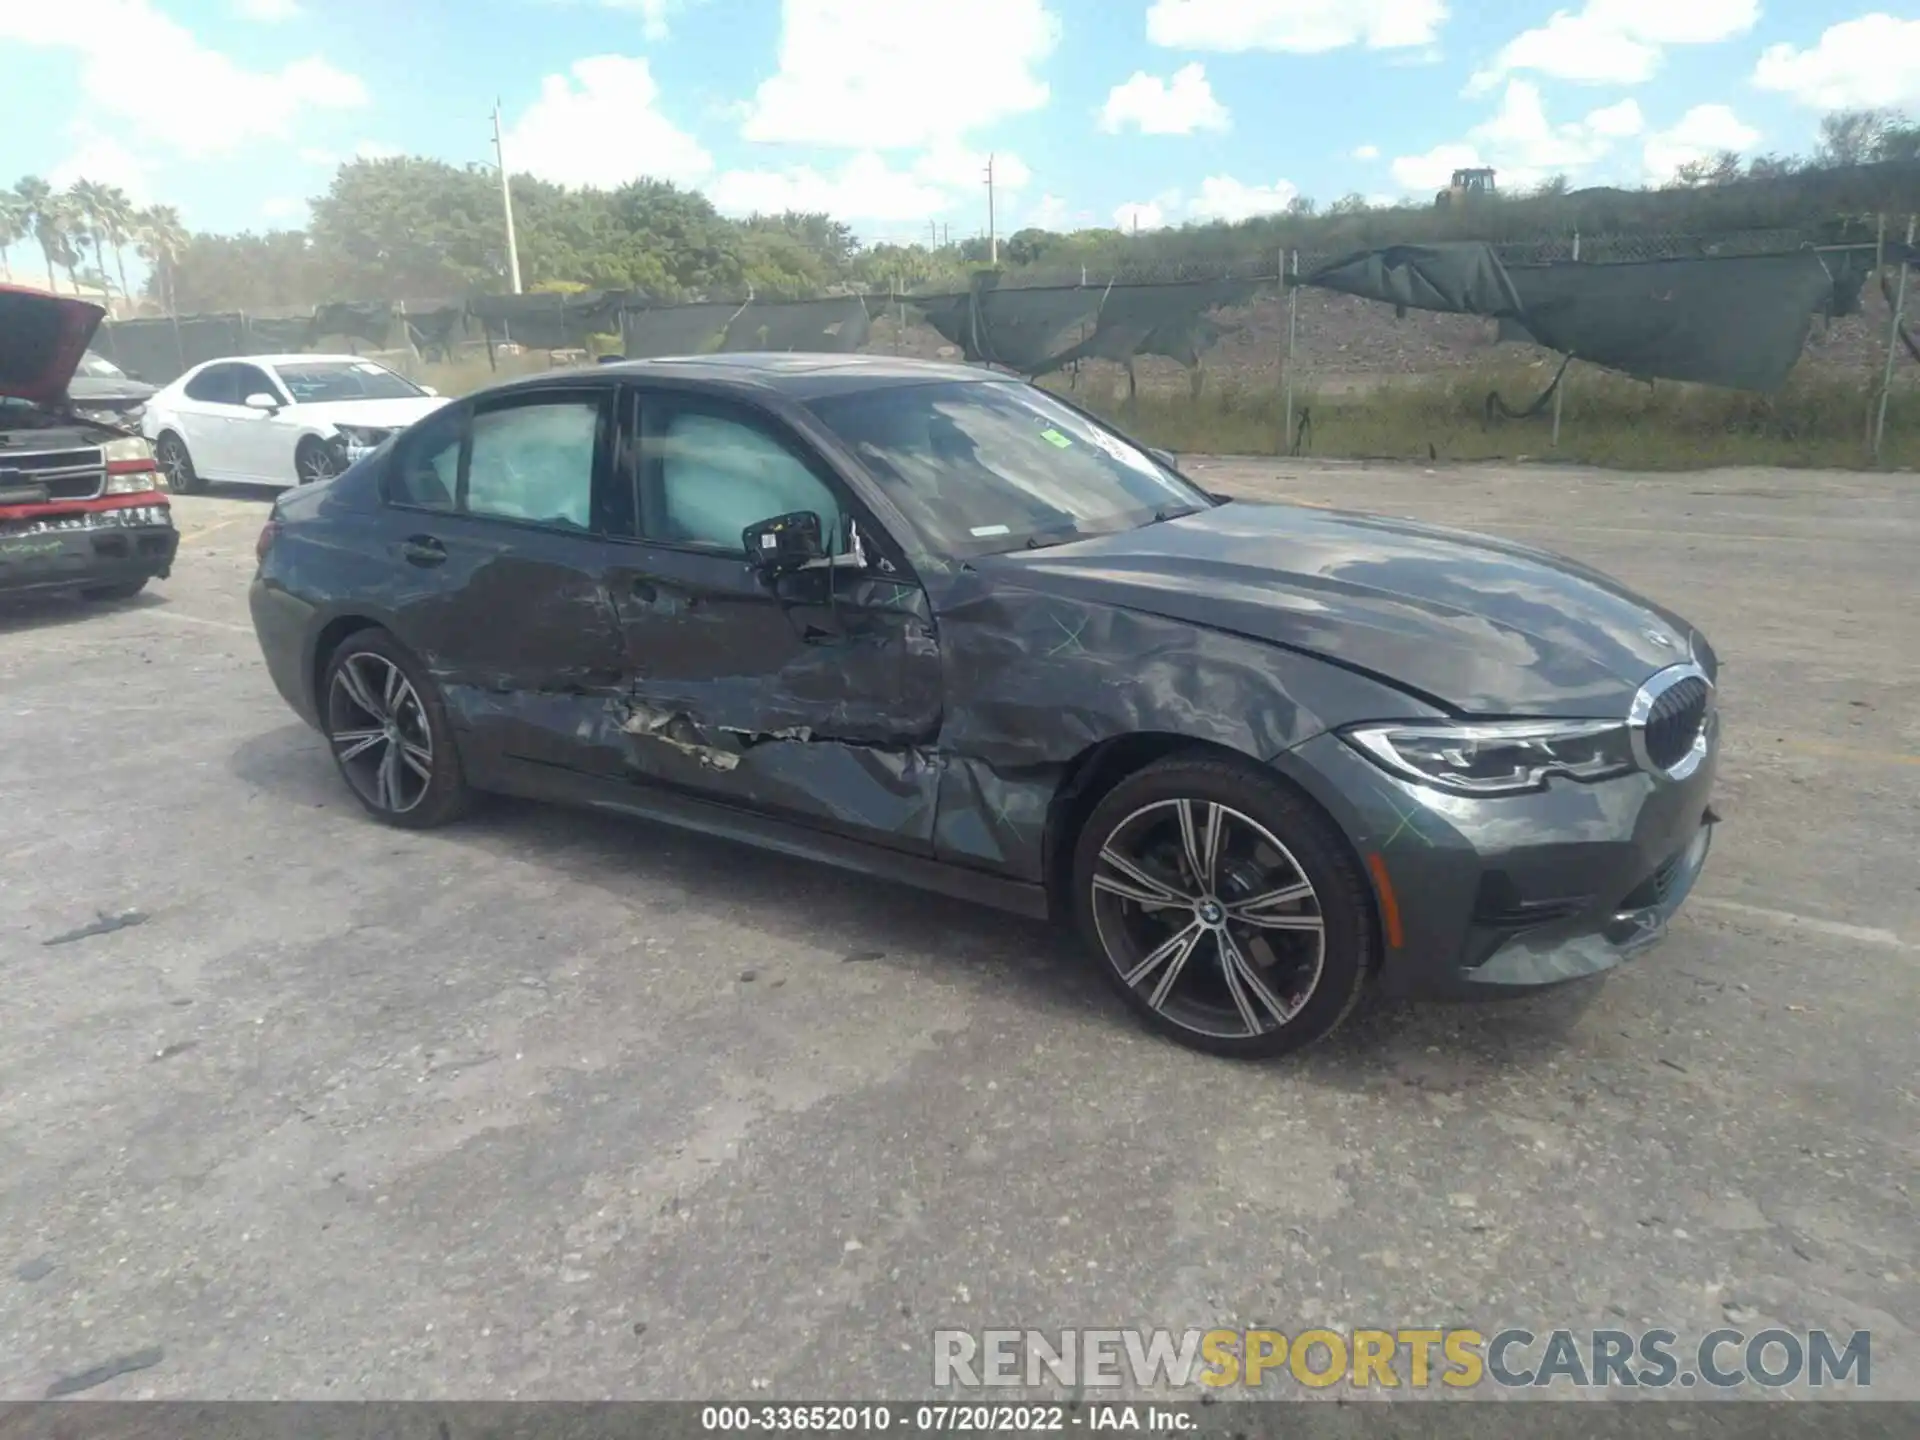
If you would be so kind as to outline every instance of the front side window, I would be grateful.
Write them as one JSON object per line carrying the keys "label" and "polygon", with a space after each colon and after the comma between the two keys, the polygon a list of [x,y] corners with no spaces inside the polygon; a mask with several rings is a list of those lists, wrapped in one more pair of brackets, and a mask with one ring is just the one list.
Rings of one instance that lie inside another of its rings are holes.
{"label": "front side window", "polygon": [[466,509],[471,514],[570,526],[584,530],[590,527],[595,452],[600,429],[601,406],[595,401],[569,400],[520,405],[481,413],[471,420],[471,448],[466,489]]}
{"label": "front side window", "polygon": [[648,538],[668,543],[706,547],[744,555],[743,531],[751,525],[793,512],[810,511],[820,517],[822,538],[832,547],[840,533],[841,508],[833,491],[802,455],[767,429],[744,418],[715,411],[677,406],[651,412],[641,451],[642,472],[657,476],[656,487],[643,500],[643,528]]}
{"label": "front side window", "polygon": [[239,402],[244,404],[249,397],[256,394],[264,394],[279,404],[283,398],[265,372],[259,366],[233,366],[233,386]]}
{"label": "front side window", "polygon": [[377,399],[421,397],[425,392],[402,376],[374,362],[359,360],[314,360],[279,364],[274,368],[296,404]]}
{"label": "front side window", "polygon": [[1013,382],[959,381],[880,388],[817,399],[809,407],[860,458],[896,505],[938,548],[953,556],[974,556],[1110,533],[1209,507],[1210,499],[1141,449],[1032,386]]}

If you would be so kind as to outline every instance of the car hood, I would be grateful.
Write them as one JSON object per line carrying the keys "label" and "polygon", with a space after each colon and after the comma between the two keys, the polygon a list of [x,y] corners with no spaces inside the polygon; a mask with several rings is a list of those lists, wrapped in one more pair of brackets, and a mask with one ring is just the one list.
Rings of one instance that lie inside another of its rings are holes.
{"label": "car hood", "polygon": [[1652,672],[1688,659],[1694,635],[1687,622],[1583,565],[1539,550],[1449,528],[1348,512],[1235,502],[1119,534],[974,562],[998,581],[1081,601],[1112,604],[1239,634],[1324,657],[1464,715],[1623,715],[1634,691]]}
{"label": "car hood", "polygon": [[304,420],[326,424],[339,424],[398,429],[413,424],[447,403],[447,398],[438,396],[423,396],[308,403],[298,406],[298,414]]}
{"label": "car hood", "polygon": [[98,304],[21,287],[0,284],[0,395],[21,398],[41,406],[57,404],[62,398],[105,312]]}

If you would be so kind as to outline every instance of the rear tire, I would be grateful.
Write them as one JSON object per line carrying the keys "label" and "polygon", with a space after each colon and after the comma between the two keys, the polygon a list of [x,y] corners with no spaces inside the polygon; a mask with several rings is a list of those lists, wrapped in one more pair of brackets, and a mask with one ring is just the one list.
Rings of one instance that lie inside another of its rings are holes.
{"label": "rear tire", "polygon": [[371,628],[349,634],[328,660],[316,708],[337,769],[368,813],[383,823],[406,829],[430,829],[452,822],[468,811],[472,802],[442,697],[417,661],[387,631]]}
{"label": "rear tire", "polygon": [[87,587],[80,591],[82,598],[91,601],[122,601],[133,598],[143,590],[148,582],[148,578],[144,577],[138,580],[121,582],[115,584]]}
{"label": "rear tire", "polygon": [[1356,1006],[1374,965],[1375,934],[1370,893],[1343,837],[1318,809],[1271,771],[1247,762],[1192,755],[1158,761],[1119,783],[1092,811],[1076,842],[1072,875],[1074,917],[1083,941],[1105,979],[1150,1027],[1188,1047],[1229,1058],[1264,1059],[1292,1052],[1331,1033]]}
{"label": "rear tire", "polygon": [[156,462],[167,480],[168,489],[174,493],[183,494],[200,493],[206,489],[206,482],[198,474],[194,467],[184,440],[171,431],[161,433],[156,445]]}

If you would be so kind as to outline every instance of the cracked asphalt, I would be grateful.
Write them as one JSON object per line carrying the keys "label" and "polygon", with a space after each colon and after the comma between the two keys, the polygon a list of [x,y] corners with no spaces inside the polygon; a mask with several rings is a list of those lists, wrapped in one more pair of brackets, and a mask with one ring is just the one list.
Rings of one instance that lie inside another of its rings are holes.
{"label": "cracked asphalt", "polygon": [[1036,925],[801,863],[636,823],[513,802],[448,831],[408,836],[367,822],[264,675],[244,608],[263,496],[234,492],[176,501],[186,539],[174,576],[119,607],[44,600],[0,609],[0,1399],[37,1399],[56,1386],[110,1398],[905,1398],[930,1394],[932,1328],[1307,1325],[1872,1330],[1874,1395],[1920,1399],[1920,1099],[1913,1061],[1920,1000],[1920,494],[1911,477],[1746,471],[1654,476],[1545,468],[1417,468],[1236,460],[1190,462],[1211,486],[1416,516],[1512,536],[1577,556],[1672,604],[1709,631],[1726,662],[1719,840],[1698,892],[1665,944],[1603,980],[1504,1005],[1365,1008],[1336,1038],[1294,1062],[1249,1068],[1190,1054],[1138,1031],[1063,939]]}

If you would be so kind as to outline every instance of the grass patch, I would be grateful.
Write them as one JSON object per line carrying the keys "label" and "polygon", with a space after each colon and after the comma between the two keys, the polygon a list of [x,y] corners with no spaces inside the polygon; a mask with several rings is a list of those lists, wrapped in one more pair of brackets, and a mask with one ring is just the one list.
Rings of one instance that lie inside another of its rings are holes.
{"label": "grass patch", "polygon": [[[1524,421],[1487,417],[1487,396],[1496,391],[1514,408],[1531,402],[1551,379],[1551,372],[1530,367],[1478,370],[1438,377],[1386,378],[1365,389],[1313,389],[1303,383],[1293,398],[1296,429],[1306,416],[1301,454],[1331,457],[1458,461],[1532,458],[1639,469],[1687,469],[1726,465],[1845,468],[1871,465],[1867,428],[1876,376],[1849,382],[1827,378],[1799,378],[1777,395],[1764,396],[1675,382],[1645,383],[1577,363],[1567,369],[1559,446],[1553,447],[1551,407]],[[1202,395],[1146,389],[1130,401],[1123,382],[1084,380],[1072,397],[1147,442],[1178,453],[1282,454],[1283,401],[1278,389],[1209,381]],[[1889,403],[1882,468],[1920,469],[1920,388],[1896,386]]]}

